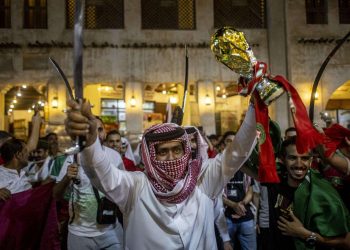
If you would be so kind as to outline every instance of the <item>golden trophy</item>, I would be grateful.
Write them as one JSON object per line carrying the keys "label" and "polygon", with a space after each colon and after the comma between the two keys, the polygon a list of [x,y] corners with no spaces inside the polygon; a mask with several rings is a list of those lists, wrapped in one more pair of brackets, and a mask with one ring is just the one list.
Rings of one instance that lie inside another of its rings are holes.
{"label": "golden trophy", "polygon": [[266,73],[266,63],[258,62],[256,59],[251,48],[248,43],[243,32],[238,31],[232,27],[227,26],[217,30],[211,38],[211,49],[217,60],[241,76],[240,82],[243,88],[240,94],[245,95],[251,94],[255,90],[257,91],[262,101],[267,105],[268,105],[284,93],[283,87],[273,80],[268,77]]}

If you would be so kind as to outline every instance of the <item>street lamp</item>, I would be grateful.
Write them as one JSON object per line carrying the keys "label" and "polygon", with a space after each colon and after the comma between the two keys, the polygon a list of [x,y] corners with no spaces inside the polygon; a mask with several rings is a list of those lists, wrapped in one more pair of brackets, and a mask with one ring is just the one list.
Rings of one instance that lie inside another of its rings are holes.
{"label": "street lamp", "polygon": [[133,94],[130,100],[130,103],[131,107],[135,107],[136,105],[136,100]]}
{"label": "street lamp", "polygon": [[205,103],[208,107],[211,103],[211,99],[209,95],[207,94],[205,98]]}
{"label": "street lamp", "polygon": [[58,97],[54,96],[56,97],[53,97],[51,104],[52,108],[58,108]]}

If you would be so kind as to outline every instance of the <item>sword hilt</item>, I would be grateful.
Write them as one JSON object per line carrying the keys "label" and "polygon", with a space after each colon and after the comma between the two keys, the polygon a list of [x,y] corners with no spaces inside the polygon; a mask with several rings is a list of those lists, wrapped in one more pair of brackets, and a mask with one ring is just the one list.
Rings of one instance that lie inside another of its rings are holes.
{"label": "sword hilt", "polygon": [[173,115],[171,121],[171,123],[174,123],[180,126],[182,125],[183,117],[184,113],[183,115],[183,110],[180,108],[182,107],[176,106],[174,110]]}

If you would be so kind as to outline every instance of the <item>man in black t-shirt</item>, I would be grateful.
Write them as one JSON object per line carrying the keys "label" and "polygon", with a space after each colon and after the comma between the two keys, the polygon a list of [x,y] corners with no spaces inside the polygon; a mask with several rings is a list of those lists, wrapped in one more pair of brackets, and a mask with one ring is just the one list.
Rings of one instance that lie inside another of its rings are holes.
{"label": "man in black t-shirt", "polygon": [[296,148],[296,137],[291,137],[283,142],[281,152],[281,158],[287,170],[287,176],[281,179],[281,183],[277,184],[268,184],[270,219],[270,229],[272,230],[274,241],[273,250],[317,249],[350,249],[350,218],[349,213],[339,196],[330,183],[321,178],[320,174],[314,170],[310,170],[312,160],[312,156],[310,152],[299,154]]}
{"label": "man in black t-shirt", "polygon": [[235,249],[235,240],[238,240],[242,250],[256,250],[256,232],[254,220],[254,216],[250,208],[250,201],[252,200],[253,192],[252,188],[253,180],[248,176],[239,170],[232,179],[228,183],[226,187],[226,197],[223,198],[224,204],[226,205],[225,214],[229,233],[233,244]]}

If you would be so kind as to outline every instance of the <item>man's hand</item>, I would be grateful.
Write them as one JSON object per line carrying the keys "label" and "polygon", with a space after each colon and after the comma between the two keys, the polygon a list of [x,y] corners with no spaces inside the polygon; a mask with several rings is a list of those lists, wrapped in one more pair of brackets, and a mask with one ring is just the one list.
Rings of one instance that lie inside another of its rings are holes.
{"label": "man's hand", "polygon": [[246,214],[246,209],[242,201],[238,203],[236,203],[237,205],[233,207],[233,208],[237,215],[241,216],[245,216]]}
{"label": "man's hand", "polygon": [[72,164],[68,166],[66,176],[71,180],[75,178],[77,178],[78,174],[78,165],[75,163]]}
{"label": "man's hand", "polygon": [[94,143],[97,137],[97,119],[92,115],[91,111],[91,107],[90,103],[84,100],[78,103],[70,99],[67,104],[71,109],[67,112],[67,118],[65,121],[65,126],[67,134],[70,135],[73,140],[78,136],[83,136],[86,138],[86,142],[85,146],[89,146]]}
{"label": "man's hand", "polygon": [[43,122],[42,118],[40,114],[39,108],[36,105],[34,108],[34,113],[32,117],[32,122],[33,126],[35,124],[41,125]]}
{"label": "man's hand", "polygon": [[290,215],[291,221],[290,221],[280,215],[278,222],[278,227],[281,231],[283,235],[284,235],[301,238],[304,239],[306,234],[307,236],[308,234],[308,230],[306,229],[305,228],[298,218],[292,213],[294,212],[290,212]]}
{"label": "man's hand", "polygon": [[0,191],[0,200],[4,200],[4,201],[8,200],[11,196],[11,192],[7,189],[5,188],[1,188]]}
{"label": "man's hand", "polygon": [[230,241],[227,241],[223,243],[223,249],[226,250],[233,250],[233,248]]}

